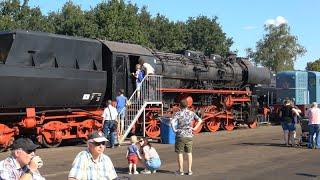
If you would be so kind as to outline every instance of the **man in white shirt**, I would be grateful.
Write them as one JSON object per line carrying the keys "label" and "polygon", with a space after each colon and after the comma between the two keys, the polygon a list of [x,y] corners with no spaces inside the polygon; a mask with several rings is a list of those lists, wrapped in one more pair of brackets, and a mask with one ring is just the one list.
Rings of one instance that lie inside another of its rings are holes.
{"label": "man in white shirt", "polygon": [[139,64],[141,65],[143,70],[145,71],[145,75],[151,75],[155,74],[155,70],[154,69],[150,64],[145,62],[144,59],[140,58],[139,60]]}
{"label": "man in white shirt", "polygon": [[156,85],[155,83],[156,77],[152,76],[150,76],[148,75],[153,75],[155,74],[155,70],[154,69],[150,64],[145,62],[143,58],[140,57],[139,62],[139,63],[142,67],[142,69],[145,73],[145,76],[148,76],[146,79],[146,84],[147,82],[146,88],[147,94],[146,92],[146,97],[143,98],[145,98],[149,101],[154,101],[155,99],[155,89]]}
{"label": "man in white shirt", "polygon": [[114,133],[112,132],[117,130],[116,125],[117,127],[117,123],[116,121],[118,114],[117,109],[111,105],[112,101],[110,100],[107,101],[107,106],[104,110],[103,115],[102,113],[103,121],[103,132],[110,143],[110,147],[113,148],[115,143],[116,137],[116,133]]}

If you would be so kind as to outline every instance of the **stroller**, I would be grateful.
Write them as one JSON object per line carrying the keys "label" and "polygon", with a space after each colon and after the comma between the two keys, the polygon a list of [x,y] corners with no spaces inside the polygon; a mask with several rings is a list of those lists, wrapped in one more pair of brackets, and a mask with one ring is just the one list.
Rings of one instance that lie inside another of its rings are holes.
{"label": "stroller", "polygon": [[301,136],[299,142],[300,146],[307,146],[308,144],[308,134],[309,136],[308,126],[309,120],[304,118],[300,120],[301,132]]}

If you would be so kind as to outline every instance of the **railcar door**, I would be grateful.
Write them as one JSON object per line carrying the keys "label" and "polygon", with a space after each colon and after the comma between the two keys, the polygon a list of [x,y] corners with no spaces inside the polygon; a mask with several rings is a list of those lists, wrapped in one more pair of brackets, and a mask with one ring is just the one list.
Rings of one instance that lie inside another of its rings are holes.
{"label": "railcar door", "polygon": [[124,89],[126,93],[127,89],[127,75],[126,56],[120,55],[116,55],[115,58],[114,71],[113,71],[114,73],[113,78],[114,76],[113,86],[114,88],[112,89],[113,93],[113,98],[115,99],[116,95],[117,96],[120,89]]}

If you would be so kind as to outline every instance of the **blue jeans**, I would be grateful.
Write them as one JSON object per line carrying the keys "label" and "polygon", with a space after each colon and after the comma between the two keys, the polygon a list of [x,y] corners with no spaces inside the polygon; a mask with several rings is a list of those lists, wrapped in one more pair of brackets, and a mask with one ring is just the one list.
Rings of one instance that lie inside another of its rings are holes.
{"label": "blue jeans", "polygon": [[116,135],[116,133],[111,132],[111,128],[113,127],[116,122],[112,120],[105,120],[103,127],[103,132],[105,136],[109,141],[110,142],[110,146],[114,146],[116,137],[115,133]]}
{"label": "blue jeans", "polygon": [[[320,139],[319,135],[320,129],[320,124],[309,124],[309,137],[308,135],[309,142],[308,147],[311,148],[320,148]],[[314,133],[316,135],[315,140],[315,142],[313,137],[313,135],[314,137]]]}
{"label": "blue jeans", "polygon": [[152,158],[150,159],[145,161],[145,165],[147,169],[152,171],[156,170],[160,168],[161,164],[160,158]]}

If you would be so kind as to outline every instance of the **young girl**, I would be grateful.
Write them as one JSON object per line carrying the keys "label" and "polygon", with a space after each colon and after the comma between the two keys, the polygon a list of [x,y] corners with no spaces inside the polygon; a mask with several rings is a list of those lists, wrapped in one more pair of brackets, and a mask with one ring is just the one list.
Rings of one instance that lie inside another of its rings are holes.
{"label": "young girl", "polygon": [[136,78],[136,88],[139,92],[140,90],[141,83],[144,77],[144,72],[141,68],[141,65],[140,64],[136,64],[136,72],[131,74]]}
{"label": "young girl", "polygon": [[138,157],[140,160],[141,158],[137,145],[136,147],[137,139],[137,137],[135,136],[131,136],[131,146],[130,144],[127,150],[126,157],[128,159],[129,167],[129,174],[139,174],[137,170],[136,171],[136,166],[138,161]]}
{"label": "young girl", "polygon": [[141,147],[142,151],[142,155],[144,156],[145,162],[145,170],[140,173],[145,174],[156,173],[156,169],[157,171],[159,169],[161,165],[161,161],[159,156],[157,152],[154,147],[151,146],[151,145],[146,138],[141,138],[139,141],[139,143]]}

